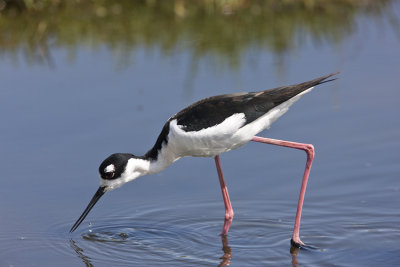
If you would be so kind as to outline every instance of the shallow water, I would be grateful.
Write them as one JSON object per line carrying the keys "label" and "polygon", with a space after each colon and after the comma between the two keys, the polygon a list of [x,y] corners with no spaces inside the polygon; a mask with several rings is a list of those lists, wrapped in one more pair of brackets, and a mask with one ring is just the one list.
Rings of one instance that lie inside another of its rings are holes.
{"label": "shallow water", "polygon": [[[361,15],[355,19],[355,29],[338,43],[310,41],[290,50],[277,62],[277,54],[261,46],[248,45],[240,55],[240,64],[233,67],[209,58],[200,60],[193,74],[189,71],[193,57],[186,44],[169,54],[159,47],[134,47],[134,60],[129,64],[121,66],[115,62],[107,45],[94,48],[81,43],[72,62],[65,48],[53,48],[51,65],[33,64],[23,60],[13,61],[4,56],[0,62],[1,83],[0,100],[1,162],[2,176],[1,197],[0,266],[162,266],[375,266],[397,266],[400,261],[400,211],[400,123],[399,117],[400,30],[382,18],[375,20]],[[305,81],[341,69],[339,80],[319,86],[300,100],[262,136],[315,144],[316,154],[307,190],[300,232],[302,241],[311,246],[306,249],[290,250],[290,241],[305,158],[304,152],[254,143],[222,155],[221,159],[235,214],[228,236],[222,239],[219,235],[223,225],[224,209],[213,159],[207,158],[183,158],[160,174],[141,178],[104,196],[77,230],[69,235],[69,229],[86,206],[98,186],[97,165],[108,155],[115,152],[130,152],[138,155],[143,154],[153,145],[165,121],[173,114],[194,101],[212,95],[234,92],[258,90]],[[399,2],[393,4],[393,10],[400,10]],[[23,52],[19,51],[18,57],[23,58]]]}

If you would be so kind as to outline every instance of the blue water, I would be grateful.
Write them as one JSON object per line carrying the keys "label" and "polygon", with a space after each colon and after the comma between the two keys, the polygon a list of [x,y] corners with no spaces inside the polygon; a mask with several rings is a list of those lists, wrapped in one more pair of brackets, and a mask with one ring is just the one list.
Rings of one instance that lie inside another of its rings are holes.
{"label": "blue water", "polygon": [[[146,266],[291,266],[397,266],[400,260],[400,211],[400,129],[399,116],[400,30],[391,24],[361,17],[356,21],[357,29],[340,43],[306,42],[284,54],[283,67],[276,62],[276,56],[264,47],[248,47],[240,57],[241,65],[233,68],[212,58],[200,58],[194,74],[190,72],[191,55],[185,46],[168,55],[159,47],[141,47],[134,50],[129,64],[121,64],[105,45],[94,49],[82,44],[73,58],[64,47],[52,50],[53,65],[38,65],[24,62],[22,52],[17,63],[3,57],[0,61],[1,85],[0,96],[1,168],[2,172],[1,197],[0,266]],[[170,116],[196,100],[216,94],[260,90],[304,81],[338,70],[342,71],[337,81],[319,86],[299,101],[262,136],[314,144],[316,152],[305,200],[300,233],[302,240],[314,248],[290,252],[290,241],[305,158],[304,152],[253,143],[222,155],[221,159],[235,214],[227,240],[219,236],[223,224],[224,208],[214,164],[212,158],[183,158],[161,173],[141,178],[104,196],[75,233],[68,234],[70,228],[86,206],[98,186],[97,168],[103,159],[113,152],[128,152],[143,155],[154,143],[164,123]]]}

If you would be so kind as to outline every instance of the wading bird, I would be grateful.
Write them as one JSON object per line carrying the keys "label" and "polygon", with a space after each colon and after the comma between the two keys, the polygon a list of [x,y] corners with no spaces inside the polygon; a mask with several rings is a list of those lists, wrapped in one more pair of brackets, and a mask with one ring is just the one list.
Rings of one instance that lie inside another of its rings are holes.
{"label": "wading bird", "polygon": [[335,79],[328,79],[338,73],[333,73],[313,80],[295,85],[281,87],[264,91],[227,94],[210,97],[199,101],[189,106],[171,117],[164,126],[154,146],[143,156],[137,156],[127,153],[119,153],[113,154],[103,161],[99,167],[100,179],[100,186],[85,210],[70,230],[71,233],[78,227],[102,195],[106,192],[119,187],[128,182],[132,181],[141,176],[160,172],[177,160],[185,156],[202,157],[214,157],[225,206],[225,220],[221,235],[227,235],[234,215],[221,167],[219,155],[242,146],[251,141],[293,148],[303,150],[307,153],[307,160],[301,187],[291,244],[298,247],[304,245],[299,236],[300,221],[306,186],[314,156],[314,150],[313,145],[273,139],[255,136],[260,132],[270,127],[272,123],[286,112],[291,105],[315,86]]}

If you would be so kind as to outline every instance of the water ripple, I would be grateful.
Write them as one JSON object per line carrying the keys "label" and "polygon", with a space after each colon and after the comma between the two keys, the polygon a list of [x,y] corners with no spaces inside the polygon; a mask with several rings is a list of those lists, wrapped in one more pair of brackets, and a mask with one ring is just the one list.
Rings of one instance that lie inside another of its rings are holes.
{"label": "water ripple", "polygon": [[[167,205],[163,208],[156,204],[151,204],[134,209],[127,205],[122,205],[120,209],[113,210],[109,215],[93,219],[92,223],[85,222],[72,234],[67,233],[74,220],[66,222],[56,222],[45,231],[25,234],[17,233],[3,233],[0,237],[0,241],[9,245],[0,252],[0,257],[7,255],[7,258],[17,259],[12,262],[0,261],[0,265],[28,265],[28,260],[23,260],[25,254],[27,259],[32,260],[33,255],[43,255],[42,251],[49,251],[48,257],[53,256],[58,259],[74,259],[78,262],[82,262],[87,266],[124,266],[135,265],[170,266],[174,265],[195,266],[225,266],[231,264],[238,266],[283,265],[300,265],[306,263],[312,265],[322,265],[336,263],[343,265],[352,260],[351,254],[368,253],[372,255],[387,252],[392,257],[386,258],[386,263],[396,262],[399,258],[396,252],[396,237],[400,236],[400,230],[392,225],[398,220],[397,214],[382,212],[376,220],[366,219],[371,217],[367,206],[337,208],[330,210],[324,208],[326,203],[307,203],[301,228],[302,240],[315,248],[306,250],[292,250],[289,255],[289,245],[293,224],[295,207],[290,202],[274,202],[265,207],[265,199],[252,201],[236,201],[235,206],[236,216],[232,224],[228,237],[222,238],[219,235],[223,225],[223,206],[219,203],[200,201],[187,202],[177,206]],[[383,248],[373,244],[367,249],[359,249],[371,238],[388,240]],[[354,217],[361,219],[354,221]]]}
{"label": "water ripple", "polygon": [[[258,256],[252,259],[256,260],[263,255],[263,251],[285,244],[288,249],[292,224],[289,220],[247,217],[234,220],[229,237],[236,241],[230,246],[227,238],[223,238],[219,236],[223,223],[223,211],[218,208],[219,204],[209,203],[189,204],[164,209],[149,207],[140,212],[131,212],[125,210],[117,211],[106,219],[96,220],[96,224],[88,227],[81,227],[71,240],[70,245],[76,255],[87,263],[100,262],[104,264],[144,264],[150,262],[154,265],[163,265],[173,262],[182,262],[187,266],[224,266],[230,263],[232,249],[252,251],[257,251]],[[135,215],[128,217],[121,216],[122,213]],[[207,214],[207,210],[210,216],[200,216],[197,214]],[[242,205],[247,207],[248,203],[242,203],[238,208]],[[196,211],[194,216],[190,211]],[[271,250],[271,255],[277,254]]]}

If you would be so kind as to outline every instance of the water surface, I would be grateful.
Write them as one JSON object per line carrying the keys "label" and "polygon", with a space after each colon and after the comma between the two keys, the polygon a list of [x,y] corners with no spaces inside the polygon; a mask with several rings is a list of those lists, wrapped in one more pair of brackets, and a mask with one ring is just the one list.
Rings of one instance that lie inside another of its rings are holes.
{"label": "water surface", "polygon": [[[146,25],[140,33],[126,25],[125,40],[121,21],[111,23],[115,28],[115,45],[100,28],[88,23],[86,30],[90,34],[62,35],[64,29],[51,28],[52,23],[63,16],[56,16],[49,20],[44,41],[24,46],[27,37],[17,30],[14,46],[2,41],[0,106],[1,160],[2,164],[0,254],[0,266],[145,266],[352,266],[397,266],[400,260],[399,240],[400,168],[399,77],[400,59],[399,2],[382,1],[382,5],[374,9],[342,7],[343,18],[325,15],[325,21],[317,15],[313,22],[305,15],[318,13],[317,9],[299,10],[298,20],[274,19],[280,25],[288,24],[288,29],[276,32],[262,7],[260,17],[246,15],[247,9],[233,8],[233,14],[211,13],[208,27],[200,23],[195,11],[171,24],[172,41],[160,28],[162,23],[151,24],[143,11],[134,21]],[[113,152],[129,152],[141,156],[153,145],[164,123],[170,116],[196,100],[216,94],[258,90],[305,81],[338,70],[342,71],[337,81],[318,87],[299,101],[262,136],[314,144],[316,151],[303,210],[300,238],[313,248],[290,251],[290,242],[299,189],[306,158],[304,152],[254,143],[222,155],[221,160],[236,216],[226,239],[219,236],[223,225],[224,209],[213,159],[207,158],[183,158],[161,173],[141,178],[104,196],[75,233],[69,234],[70,228],[83,210],[98,186],[97,168],[103,159]],[[227,29],[231,21],[248,21],[249,25],[237,24],[237,35]],[[232,35],[222,35],[223,31],[213,32],[220,26]],[[22,14],[27,21],[35,21],[36,17]],[[67,26],[76,29],[75,22],[65,22]],[[199,25],[198,35],[189,25]],[[49,45],[48,53],[43,52],[43,44]],[[317,27],[324,22],[323,30]]]}

